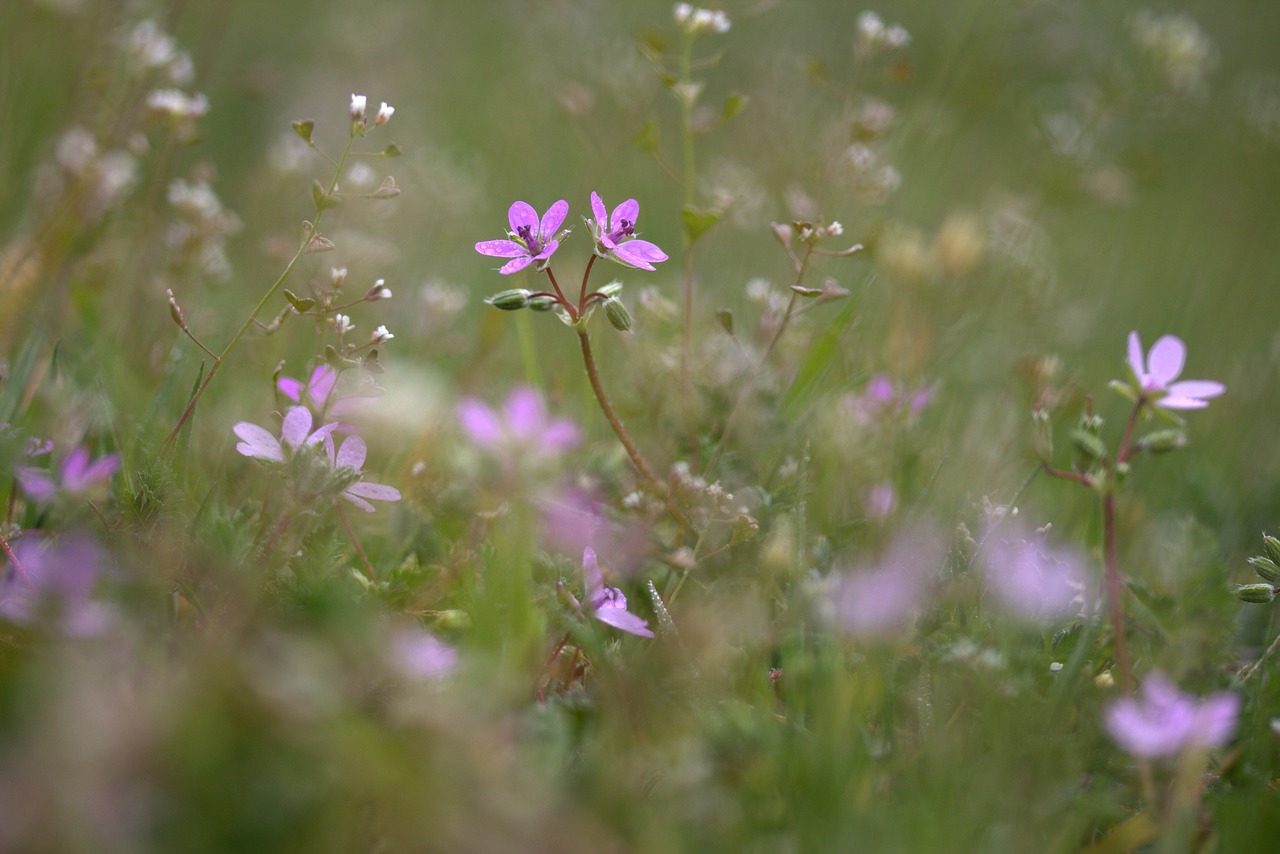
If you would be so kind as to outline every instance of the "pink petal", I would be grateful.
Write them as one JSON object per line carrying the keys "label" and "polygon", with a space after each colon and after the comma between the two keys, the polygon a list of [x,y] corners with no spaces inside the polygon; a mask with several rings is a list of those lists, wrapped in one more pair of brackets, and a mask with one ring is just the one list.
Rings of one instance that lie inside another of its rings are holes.
{"label": "pink petal", "polygon": [[610,221],[610,231],[620,228],[622,219],[626,219],[634,226],[638,218],[639,205],[635,199],[629,199],[616,207],[612,213]]}
{"label": "pink petal", "polygon": [[626,610],[614,608],[602,608],[594,612],[594,616],[601,621],[616,628],[642,637],[654,638],[653,632],[647,628],[647,621]]}
{"label": "pink petal", "polygon": [[598,598],[603,592],[603,576],[598,564],[596,553],[590,546],[584,548],[582,569],[584,578],[584,599],[589,607],[595,607]]}
{"label": "pink petal", "polygon": [[281,393],[294,402],[301,402],[300,398],[303,386],[300,380],[289,377],[280,377],[277,381],[277,388]]}
{"label": "pink petal", "polygon": [[344,492],[350,496],[358,496],[369,499],[385,501],[396,501],[401,500],[401,494],[399,490],[391,486],[367,482],[359,481],[348,487]]}
{"label": "pink petal", "polygon": [[522,226],[526,226],[535,231],[538,226],[538,217],[534,208],[526,202],[517,201],[509,208],[509,222],[512,234],[518,234]]}
{"label": "pink petal", "polygon": [[510,240],[500,239],[475,243],[475,250],[481,254],[496,257],[505,257],[510,258],[528,254],[528,249],[523,245]]}
{"label": "pink petal", "polygon": [[344,499],[365,511],[370,513],[375,512],[375,507],[363,499],[352,494],[347,490],[340,494]]}
{"label": "pink petal", "polygon": [[337,372],[327,365],[319,365],[314,369],[308,384],[309,393],[317,406],[323,406],[333,389],[337,379]]}
{"label": "pink petal", "polygon": [[1135,377],[1141,382],[1142,378],[1146,373],[1143,353],[1139,336],[1136,331],[1132,331],[1129,336],[1128,341],[1128,364]]}
{"label": "pink petal", "polygon": [[566,218],[569,208],[567,201],[559,200],[550,207],[542,219],[539,234],[543,241],[551,238]]}
{"label": "pink petal", "polygon": [[527,253],[522,257],[515,258],[500,268],[499,272],[504,275],[509,275],[519,271],[530,265],[534,259]]}
{"label": "pink petal", "polygon": [[1180,375],[1185,362],[1186,348],[1182,340],[1172,335],[1165,335],[1156,341],[1148,356],[1149,373],[1159,384],[1159,388],[1165,388]]}
{"label": "pink petal", "polygon": [[603,232],[607,231],[607,211],[604,204],[596,192],[591,192],[591,206],[594,218],[601,231]]}
{"label": "pink petal", "polygon": [[290,407],[284,418],[280,436],[281,440],[291,448],[296,449],[308,438],[313,420],[310,412],[306,407],[300,406]]}
{"label": "pink petal", "polygon": [[508,397],[504,408],[504,412],[507,428],[512,435],[517,437],[536,440],[544,429],[546,416],[541,399],[536,391],[526,386],[522,386],[513,390]]}
{"label": "pink petal", "polygon": [[360,436],[354,435],[346,437],[336,454],[335,467],[349,467],[358,470],[362,467],[367,455],[367,446],[365,442]]}
{"label": "pink petal", "polygon": [[651,271],[656,269],[651,262],[658,262],[667,260],[667,255],[655,245],[642,240],[632,240],[617,245],[614,253],[619,259],[632,266]]}
{"label": "pink petal", "polygon": [[483,447],[494,447],[504,442],[506,437],[505,430],[497,415],[490,407],[478,400],[471,398],[466,398],[458,406],[458,416],[460,425],[474,443]]}
{"label": "pink petal", "polygon": [[248,422],[239,422],[233,426],[233,432],[243,441],[237,445],[236,450],[245,456],[282,462],[284,457],[280,442],[274,435],[261,426]]}
{"label": "pink petal", "polygon": [[81,485],[89,460],[89,450],[81,445],[72,450],[63,461],[60,468],[60,474],[64,486],[74,492]]}
{"label": "pink petal", "polygon": [[336,422],[331,422],[321,427],[305,439],[308,446],[323,442],[325,443],[331,461],[333,457],[333,441],[331,435],[340,425]]}
{"label": "pink petal", "polygon": [[556,452],[561,452],[575,447],[580,443],[581,435],[577,425],[567,420],[557,420],[548,425],[541,435],[539,444],[544,449]]}
{"label": "pink petal", "polygon": [[539,254],[535,256],[535,260],[543,261],[551,257],[558,248],[558,241],[554,240],[551,240],[544,245],[543,249]]}
{"label": "pink petal", "polygon": [[1220,395],[1226,391],[1224,384],[1214,381],[1189,380],[1171,384],[1168,389],[1170,396],[1174,397],[1200,399],[1209,399]]}
{"label": "pink petal", "polygon": [[27,495],[39,502],[50,502],[57,496],[57,486],[53,479],[45,472],[36,468],[22,467],[15,469],[15,475]]}

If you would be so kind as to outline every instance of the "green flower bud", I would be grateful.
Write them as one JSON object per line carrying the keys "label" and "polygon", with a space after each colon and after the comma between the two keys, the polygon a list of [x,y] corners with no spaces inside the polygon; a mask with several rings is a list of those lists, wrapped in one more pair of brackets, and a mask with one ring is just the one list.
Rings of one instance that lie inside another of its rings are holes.
{"label": "green flower bud", "polygon": [[1280,566],[1269,558],[1261,556],[1248,557],[1248,562],[1254,569],[1257,574],[1265,581],[1273,583],[1280,583]]}
{"label": "green flower bud", "polygon": [[1155,453],[1163,453],[1179,449],[1186,446],[1187,437],[1184,430],[1173,428],[1155,431],[1139,439],[1137,445],[1139,449]]}
{"label": "green flower bud", "polygon": [[599,293],[610,298],[618,296],[621,292],[623,288],[623,283],[619,280],[614,280],[604,285],[598,289]]}
{"label": "green flower bud", "polygon": [[509,289],[496,294],[486,300],[489,304],[498,309],[506,311],[520,310],[529,306],[531,293],[526,289]]}
{"label": "green flower bud", "polygon": [[436,625],[440,628],[446,630],[463,630],[470,627],[471,621],[468,612],[455,609],[440,610],[436,615]]}
{"label": "green flower bud", "polygon": [[1277,594],[1277,588],[1267,583],[1257,583],[1238,586],[1235,593],[1238,598],[1245,602],[1260,604],[1267,604],[1274,600]]}
{"label": "green flower bud", "polygon": [[614,328],[623,332],[632,332],[633,322],[630,313],[620,299],[613,297],[604,300],[604,309],[607,319]]}
{"label": "green flower bud", "polygon": [[1096,435],[1086,428],[1073,430],[1071,434],[1071,440],[1076,449],[1088,459],[1096,461],[1105,459],[1108,453],[1105,443]]}
{"label": "green flower bud", "polygon": [[529,299],[528,306],[532,311],[543,312],[551,311],[557,304],[555,298],[548,296],[534,296]]}
{"label": "green flower bud", "polygon": [[1263,536],[1265,548],[1268,556],[1273,562],[1280,564],[1280,539],[1265,533]]}

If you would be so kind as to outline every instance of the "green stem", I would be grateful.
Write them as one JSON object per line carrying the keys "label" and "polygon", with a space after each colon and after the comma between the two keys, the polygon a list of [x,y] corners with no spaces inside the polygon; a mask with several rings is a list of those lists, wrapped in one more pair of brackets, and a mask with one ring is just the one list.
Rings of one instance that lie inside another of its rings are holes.
{"label": "green stem", "polygon": [[[227,345],[215,356],[210,370],[187,404],[176,425],[166,438],[164,444],[166,453],[172,449],[179,433],[190,418],[198,402],[205,392],[226,358],[252,326],[268,303],[278,292],[310,245],[315,236],[319,233],[319,227],[324,211],[318,207],[313,218],[297,250],[282,272],[246,318]],[[346,160],[349,156],[357,134],[353,132],[350,136],[335,169],[326,194],[331,195],[335,192]]]}
{"label": "green stem", "polygon": [[613,407],[601,383],[586,328],[578,328],[578,334],[585,367],[592,388],[598,403],[608,422],[623,445],[635,467],[656,491],[665,497],[666,490],[630,436]]}

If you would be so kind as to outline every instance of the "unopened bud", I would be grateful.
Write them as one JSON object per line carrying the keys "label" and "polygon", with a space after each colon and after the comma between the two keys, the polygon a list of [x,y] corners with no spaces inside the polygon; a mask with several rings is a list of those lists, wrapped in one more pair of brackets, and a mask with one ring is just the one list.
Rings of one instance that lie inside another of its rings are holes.
{"label": "unopened bud", "polygon": [[1072,443],[1079,452],[1089,459],[1095,461],[1101,460],[1107,457],[1108,451],[1103,441],[1096,435],[1086,429],[1077,429],[1072,431],[1071,436]]}
{"label": "unopened bud", "polygon": [[618,280],[614,280],[600,287],[598,291],[605,296],[610,298],[619,296],[623,288],[623,283]]}
{"label": "unopened bud", "polygon": [[466,611],[454,609],[440,610],[436,615],[436,624],[439,628],[447,630],[459,630],[469,628],[471,623],[469,615]]}
{"label": "unopened bud", "polygon": [[543,295],[544,296],[534,296],[529,299],[528,306],[531,310],[539,312],[547,312],[552,310],[557,304],[555,298]]}
{"label": "unopened bud", "polygon": [[614,328],[623,332],[631,332],[633,327],[633,320],[624,303],[616,297],[610,297],[604,301],[604,309],[607,319]]}
{"label": "unopened bud", "polygon": [[1256,583],[1238,586],[1235,591],[1236,597],[1245,602],[1259,604],[1266,604],[1272,602],[1278,593],[1277,588],[1268,583]]}
{"label": "unopened bud", "polygon": [[350,104],[350,116],[353,122],[363,121],[366,117],[367,99],[365,95],[360,95],[352,94]]}
{"label": "unopened bud", "polygon": [[526,289],[511,289],[497,293],[485,301],[497,309],[507,311],[519,310],[529,306],[531,293]]}
{"label": "unopened bud", "polygon": [[1263,536],[1264,544],[1268,557],[1273,561],[1280,565],[1280,539],[1265,533]]}
{"label": "unopened bud", "polygon": [[1248,558],[1248,562],[1259,576],[1266,581],[1272,583],[1280,583],[1280,566],[1268,557],[1258,556]]}
{"label": "unopened bud", "polygon": [[1139,439],[1137,444],[1138,448],[1154,453],[1163,453],[1183,448],[1187,442],[1187,437],[1184,430],[1173,428],[1155,431]]}
{"label": "unopened bud", "polygon": [[166,289],[166,293],[169,305],[169,310],[171,317],[180,328],[186,328],[184,315],[171,289]]}

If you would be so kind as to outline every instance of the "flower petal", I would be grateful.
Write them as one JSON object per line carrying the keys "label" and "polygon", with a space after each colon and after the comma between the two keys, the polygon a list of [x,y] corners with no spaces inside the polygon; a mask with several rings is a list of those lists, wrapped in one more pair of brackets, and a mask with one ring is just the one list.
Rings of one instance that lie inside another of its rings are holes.
{"label": "flower petal", "polygon": [[513,390],[507,398],[504,408],[504,415],[507,429],[512,437],[533,441],[537,441],[544,429],[546,418],[542,400],[535,390],[525,385]]}
{"label": "flower petal", "polygon": [[1160,388],[1165,388],[1180,375],[1185,362],[1186,348],[1182,340],[1172,335],[1165,335],[1156,341],[1148,355],[1148,367],[1150,375],[1158,382]]}
{"label": "flower petal", "polygon": [[596,553],[590,546],[584,548],[582,569],[584,578],[584,599],[588,607],[595,608],[598,604],[598,600],[603,591],[603,576],[598,564]]}
{"label": "flower petal", "polygon": [[237,445],[236,450],[246,456],[256,458],[283,462],[284,456],[280,441],[270,432],[261,426],[248,422],[239,422],[233,426],[233,432],[244,441]]}
{"label": "flower petal", "polygon": [[475,250],[481,254],[496,257],[503,257],[510,258],[528,255],[528,249],[523,245],[510,240],[500,239],[475,243]]}
{"label": "flower petal", "polygon": [[631,240],[617,245],[613,252],[617,259],[631,266],[651,271],[655,270],[653,263],[667,260],[668,256],[654,244],[641,240]]}
{"label": "flower petal", "polygon": [[610,232],[617,230],[621,227],[622,220],[626,220],[634,227],[638,219],[639,205],[635,199],[629,199],[616,207],[612,213],[610,220]]}
{"label": "flower petal", "polygon": [[458,404],[458,416],[460,425],[474,443],[483,447],[493,447],[501,444],[505,440],[506,432],[495,411],[480,401],[469,397]]}
{"label": "flower petal", "polygon": [[296,403],[301,401],[301,394],[303,389],[303,385],[301,381],[294,378],[281,376],[277,381],[277,389],[285,396]]}
{"label": "flower petal", "polygon": [[288,410],[283,421],[280,437],[283,443],[294,449],[298,448],[309,436],[313,419],[309,410],[302,406],[295,406]]}
{"label": "flower petal", "polygon": [[543,216],[539,230],[539,235],[543,241],[549,240],[559,228],[567,216],[569,208],[567,201],[562,199],[553,204]]}
{"label": "flower petal", "polygon": [[570,421],[562,419],[557,420],[546,426],[539,438],[539,447],[557,453],[565,451],[577,446],[580,442],[581,434],[577,425]]}
{"label": "flower petal", "polygon": [[551,240],[544,245],[543,249],[539,254],[535,256],[535,260],[544,261],[552,256],[558,248],[559,243],[555,240]]}
{"label": "flower petal", "polygon": [[360,470],[366,458],[367,452],[367,446],[364,440],[358,435],[351,435],[344,440],[337,451],[335,459],[335,467],[350,467],[356,470]]}
{"label": "flower petal", "polygon": [[509,222],[512,234],[518,234],[522,226],[526,226],[533,230],[538,228],[538,216],[535,209],[525,201],[515,201],[509,209]]}
{"label": "flower petal", "polygon": [[1139,336],[1136,331],[1132,331],[1129,336],[1128,341],[1128,364],[1136,379],[1141,383],[1142,379],[1146,372],[1144,357]]}
{"label": "flower petal", "polygon": [[642,637],[654,638],[653,632],[647,628],[647,621],[628,611],[616,608],[603,608],[594,611],[593,615],[601,621],[616,628]]}
{"label": "flower petal", "polygon": [[594,190],[591,194],[591,206],[594,218],[601,232],[606,232],[608,228],[607,221],[607,211],[605,206],[598,194]]}
{"label": "flower petal", "polygon": [[402,497],[399,490],[391,486],[363,481],[359,481],[349,486],[344,492],[350,496],[357,496],[370,499],[384,501],[399,501]]}
{"label": "flower petal", "polygon": [[509,275],[519,271],[530,265],[534,259],[527,253],[522,257],[515,258],[500,268],[499,272],[504,275]]}
{"label": "flower petal", "polygon": [[16,468],[14,473],[26,494],[37,501],[43,503],[51,502],[57,496],[57,484],[44,470],[28,467]]}
{"label": "flower petal", "polygon": [[1174,383],[1169,386],[1168,391],[1171,397],[1202,399],[1208,399],[1221,395],[1226,389],[1224,385],[1216,381],[1189,380]]}
{"label": "flower petal", "polygon": [[363,510],[370,513],[375,512],[375,507],[363,499],[350,493],[347,489],[341,495],[341,497]]}
{"label": "flower petal", "polygon": [[308,393],[312,400],[318,408],[322,407],[326,402],[333,389],[337,379],[337,372],[327,365],[318,365],[313,371],[308,384]]}

